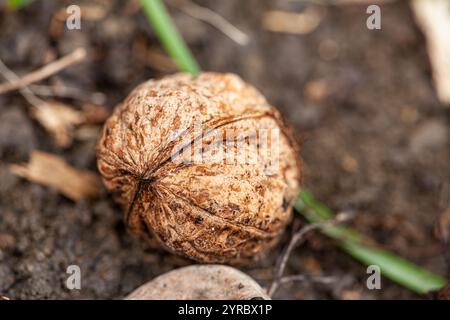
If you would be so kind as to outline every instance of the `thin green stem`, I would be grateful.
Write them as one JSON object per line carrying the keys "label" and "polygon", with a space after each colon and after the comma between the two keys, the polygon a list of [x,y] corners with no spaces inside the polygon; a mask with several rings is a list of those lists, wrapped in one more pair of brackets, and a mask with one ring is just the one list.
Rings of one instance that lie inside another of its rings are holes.
{"label": "thin green stem", "polygon": [[[378,248],[362,235],[356,231],[348,227],[342,226],[327,226],[322,229],[323,233],[337,241],[339,246],[346,252],[354,258],[366,265],[377,265],[380,269],[382,274],[393,281],[419,294],[424,294],[441,288],[446,285],[447,281],[445,278],[434,274],[394,254],[383,249]],[[295,205],[295,209],[304,216],[310,223],[319,223],[333,218],[332,212],[323,204],[314,199],[312,195],[305,191],[301,191]]]}
{"label": "thin green stem", "polygon": [[161,0],[140,0],[142,6],[149,22],[153,27],[160,41],[169,54],[174,60],[180,70],[193,74],[199,74],[200,69],[196,61],[191,54],[188,48],[183,40]]}

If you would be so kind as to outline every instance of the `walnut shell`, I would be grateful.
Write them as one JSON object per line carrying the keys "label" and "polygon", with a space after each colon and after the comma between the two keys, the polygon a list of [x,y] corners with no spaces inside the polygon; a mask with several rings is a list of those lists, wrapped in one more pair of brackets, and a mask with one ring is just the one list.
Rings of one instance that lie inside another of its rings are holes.
{"label": "walnut shell", "polygon": [[[126,224],[133,233],[142,237],[153,239],[172,251],[201,262],[240,263],[256,258],[266,249],[274,245],[291,217],[292,206],[298,191],[300,175],[300,164],[295,143],[291,139],[290,130],[283,123],[277,110],[270,106],[258,91],[233,74],[203,73],[197,76],[179,73],[159,80],[150,80],[136,87],[105,123],[97,146],[98,166],[105,185],[114,195],[116,200],[124,207]],[[259,143],[265,132],[279,132],[277,137],[264,140],[264,146]],[[272,153],[277,156],[275,160],[271,158]]]}
{"label": "walnut shell", "polygon": [[192,265],[190,266],[177,269],[161,275],[139,287],[129,294],[125,299],[130,300],[252,300],[256,299],[261,300],[269,300],[269,297],[263,288],[254,280],[244,273],[234,268],[222,265]]}

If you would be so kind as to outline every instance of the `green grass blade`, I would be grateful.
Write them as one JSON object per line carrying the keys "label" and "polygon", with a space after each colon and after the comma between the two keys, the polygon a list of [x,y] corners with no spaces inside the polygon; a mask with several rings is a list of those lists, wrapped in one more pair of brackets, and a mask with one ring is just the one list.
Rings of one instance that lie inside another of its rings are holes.
{"label": "green grass blade", "polygon": [[35,0],[8,0],[6,6],[6,7],[8,10],[12,10],[19,9],[26,6]]}
{"label": "green grass blade", "polygon": [[[336,240],[342,249],[354,258],[366,265],[375,265],[379,266],[382,274],[391,280],[417,293],[422,294],[442,288],[447,282],[445,278],[434,274],[388,251],[378,248],[356,231],[348,227],[342,226],[327,226],[322,229],[323,233]],[[326,206],[314,199],[312,195],[305,191],[301,191],[295,205],[295,209],[303,215],[310,223],[319,223],[333,218],[333,214]]]}
{"label": "green grass blade", "polygon": [[153,27],[160,41],[169,54],[174,60],[180,70],[194,74],[194,75],[199,73],[200,69],[197,63],[191,54],[188,48],[183,40],[161,0],[140,0],[148,21]]}
{"label": "green grass blade", "polygon": [[437,290],[446,285],[446,279],[442,277],[429,272],[414,264],[387,251],[363,245],[350,241],[343,241],[339,244],[341,248],[356,259],[367,265],[379,265],[382,274],[388,278],[410,290],[420,294],[425,294],[431,291]]}

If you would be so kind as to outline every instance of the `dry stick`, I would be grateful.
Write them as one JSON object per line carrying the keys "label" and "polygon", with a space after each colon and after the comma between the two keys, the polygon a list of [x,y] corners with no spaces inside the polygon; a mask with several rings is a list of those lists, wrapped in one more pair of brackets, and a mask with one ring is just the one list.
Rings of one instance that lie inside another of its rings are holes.
{"label": "dry stick", "polygon": [[[311,224],[304,227],[294,234],[291,239],[288,245],[282,254],[280,259],[278,260],[277,265],[275,269],[276,270],[274,278],[268,291],[268,295],[272,297],[278,288],[281,283],[285,283],[286,280],[283,281],[283,275],[289,258],[293,250],[302,243],[303,243],[305,234],[313,230],[326,227],[332,225],[348,220],[349,216],[343,213],[344,214],[338,214],[335,219],[326,221],[319,223]],[[295,275],[297,276],[292,276],[291,280],[296,279],[300,280],[301,275]],[[305,276],[302,277],[305,279]]]}
{"label": "dry stick", "polygon": [[19,90],[24,88],[31,84],[42,80],[70,66],[83,60],[86,56],[86,50],[83,48],[78,48],[71,53],[57,60],[46,65],[41,68],[26,75],[20,78],[15,79],[7,83],[0,84],[0,94],[1,94],[15,90]]}
{"label": "dry stick", "polygon": [[172,1],[171,4],[188,15],[194,18],[205,22],[210,24],[222,32],[235,42],[241,45],[246,45],[249,41],[249,37],[243,32],[237,28],[229,22],[223,17],[210,9],[199,5],[191,1],[187,0],[181,1]]}
{"label": "dry stick", "polygon": [[290,276],[286,276],[281,278],[279,282],[282,284],[297,281],[312,281],[317,283],[330,284],[336,282],[337,278],[332,276],[324,277],[319,276],[303,275],[292,275]]}
{"label": "dry stick", "polygon": [[106,98],[104,94],[100,92],[92,92],[94,93],[87,92],[75,87],[69,87],[61,85],[51,86],[30,84],[29,88],[33,91],[33,93],[39,96],[68,98],[91,102],[95,104],[101,104],[105,103]]}
{"label": "dry stick", "polygon": [[[37,108],[38,108],[43,104],[46,102],[39,98],[27,87],[23,87],[25,88],[20,88],[19,91],[26,100],[33,106]],[[0,72],[4,77],[5,79],[11,83],[20,80],[20,78],[11,70],[7,67],[1,59],[0,60]]]}

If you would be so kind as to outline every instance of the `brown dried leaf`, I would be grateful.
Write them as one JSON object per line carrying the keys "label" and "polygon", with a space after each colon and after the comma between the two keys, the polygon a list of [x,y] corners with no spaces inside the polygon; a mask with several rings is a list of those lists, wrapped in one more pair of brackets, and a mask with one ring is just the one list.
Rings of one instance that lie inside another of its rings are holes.
{"label": "brown dried leaf", "polygon": [[101,183],[97,174],[86,170],[79,170],[72,167],[63,159],[56,155],[40,151],[32,151],[29,163],[21,165],[11,165],[10,169],[15,174],[31,181],[56,189],[67,197],[75,201],[87,198],[96,197],[101,189]]}
{"label": "brown dried leaf", "polygon": [[64,104],[58,102],[50,101],[32,108],[32,114],[41,124],[46,130],[52,134],[57,145],[61,147],[68,147],[71,145],[73,138],[73,131],[74,127],[84,122],[84,114]]}

